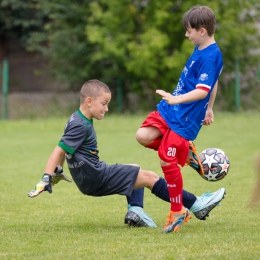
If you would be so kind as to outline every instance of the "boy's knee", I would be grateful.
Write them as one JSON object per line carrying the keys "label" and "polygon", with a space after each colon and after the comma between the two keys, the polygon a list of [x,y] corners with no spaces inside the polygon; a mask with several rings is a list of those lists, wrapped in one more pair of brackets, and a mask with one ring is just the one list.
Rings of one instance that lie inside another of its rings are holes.
{"label": "boy's knee", "polygon": [[136,133],[136,139],[140,144],[145,145],[146,145],[144,135],[141,127]]}
{"label": "boy's knee", "polygon": [[154,172],[140,169],[138,176],[138,182],[141,182],[143,187],[144,186],[145,186],[149,188],[153,187],[154,183],[159,180],[159,176]]}
{"label": "boy's knee", "polygon": [[153,187],[154,183],[158,181],[159,180],[159,176],[154,172],[150,171],[146,171],[146,176],[148,183],[149,181],[149,186],[152,187]]}

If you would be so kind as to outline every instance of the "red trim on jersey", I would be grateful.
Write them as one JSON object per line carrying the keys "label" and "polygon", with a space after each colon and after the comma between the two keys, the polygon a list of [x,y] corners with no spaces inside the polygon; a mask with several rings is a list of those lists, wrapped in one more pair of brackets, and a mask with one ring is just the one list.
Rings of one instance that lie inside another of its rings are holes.
{"label": "red trim on jersey", "polygon": [[206,86],[200,86],[196,87],[196,89],[200,89],[206,91],[206,92],[210,92],[210,89],[205,87]]}

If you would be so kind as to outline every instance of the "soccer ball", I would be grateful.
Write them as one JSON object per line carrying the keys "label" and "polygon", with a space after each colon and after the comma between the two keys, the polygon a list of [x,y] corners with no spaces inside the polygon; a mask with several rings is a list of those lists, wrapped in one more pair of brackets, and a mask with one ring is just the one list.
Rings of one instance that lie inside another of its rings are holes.
{"label": "soccer ball", "polygon": [[218,181],[224,178],[227,174],[229,170],[230,166],[230,162],[225,152],[218,148],[208,148],[206,149],[199,154],[200,158],[204,171],[204,176],[202,176],[205,180],[210,181]]}

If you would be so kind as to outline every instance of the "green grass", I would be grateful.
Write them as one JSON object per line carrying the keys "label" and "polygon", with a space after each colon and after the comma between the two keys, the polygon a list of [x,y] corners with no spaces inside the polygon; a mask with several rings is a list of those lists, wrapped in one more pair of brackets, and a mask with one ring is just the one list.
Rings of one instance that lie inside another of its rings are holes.
{"label": "green grass", "polygon": [[[74,184],[63,182],[56,186],[52,194],[44,193],[33,199],[28,198],[27,194],[42,177],[48,157],[61,137],[67,118],[29,121],[0,121],[0,259],[101,259],[238,259],[260,259],[260,208],[250,209],[248,205],[255,179],[255,175],[253,163],[255,154],[260,148],[259,130],[260,126],[260,113],[228,114],[217,114],[213,125],[202,129],[195,143],[199,152],[208,147],[218,147],[226,152],[231,162],[230,172],[221,182],[206,182],[188,166],[183,168],[184,188],[198,196],[208,190],[214,191],[221,187],[226,187],[227,194],[220,207],[214,209],[207,221],[199,221],[194,217],[177,233],[165,234],[161,233],[169,208],[169,204],[158,199],[147,190],[145,194],[145,209],[157,224],[159,228],[130,228],[124,225],[123,221],[126,210],[126,199],[118,195],[100,198],[95,198],[82,195]],[[135,132],[146,116],[120,116],[109,115],[103,120],[94,122],[98,137],[100,159],[111,163],[137,163],[144,169],[150,169],[162,176],[157,155],[154,151],[141,147],[135,140]],[[69,173],[66,166],[65,172]]]}

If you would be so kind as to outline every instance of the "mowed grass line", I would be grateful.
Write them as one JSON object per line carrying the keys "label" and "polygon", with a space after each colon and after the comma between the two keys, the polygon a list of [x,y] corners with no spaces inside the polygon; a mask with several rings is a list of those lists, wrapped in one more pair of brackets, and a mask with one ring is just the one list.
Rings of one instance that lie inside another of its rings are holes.
{"label": "mowed grass line", "polygon": [[[250,209],[248,205],[255,179],[255,175],[253,163],[255,155],[260,148],[259,130],[260,126],[260,113],[238,114],[216,113],[214,125],[207,127],[203,127],[195,143],[199,152],[209,147],[218,147],[226,152],[231,162],[230,173],[221,182],[207,182],[189,167],[182,168],[185,189],[198,195],[210,190],[214,191],[221,187],[226,187],[227,194],[220,207],[213,210],[210,217],[205,221],[200,221],[193,217],[178,233],[160,234],[169,209],[169,204],[160,200],[146,189],[145,196],[145,211],[157,222],[158,228],[129,228],[122,223],[127,209],[126,200],[123,196],[116,195],[108,197],[96,198],[82,195],[74,184],[63,182],[54,187],[52,194],[44,193],[33,199],[27,198],[27,193],[40,180],[49,156],[62,134],[67,118],[26,121],[0,121],[0,162],[0,259],[146,259],[196,259],[200,258],[215,259],[260,259],[260,208]],[[117,163],[137,163],[144,169],[150,169],[162,176],[156,152],[142,147],[135,141],[135,132],[146,116],[122,116],[108,115],[101,121],[94,121],[98,137],[100,158],[110,164]],[[64,171],[69,175],[67,167]]]}

